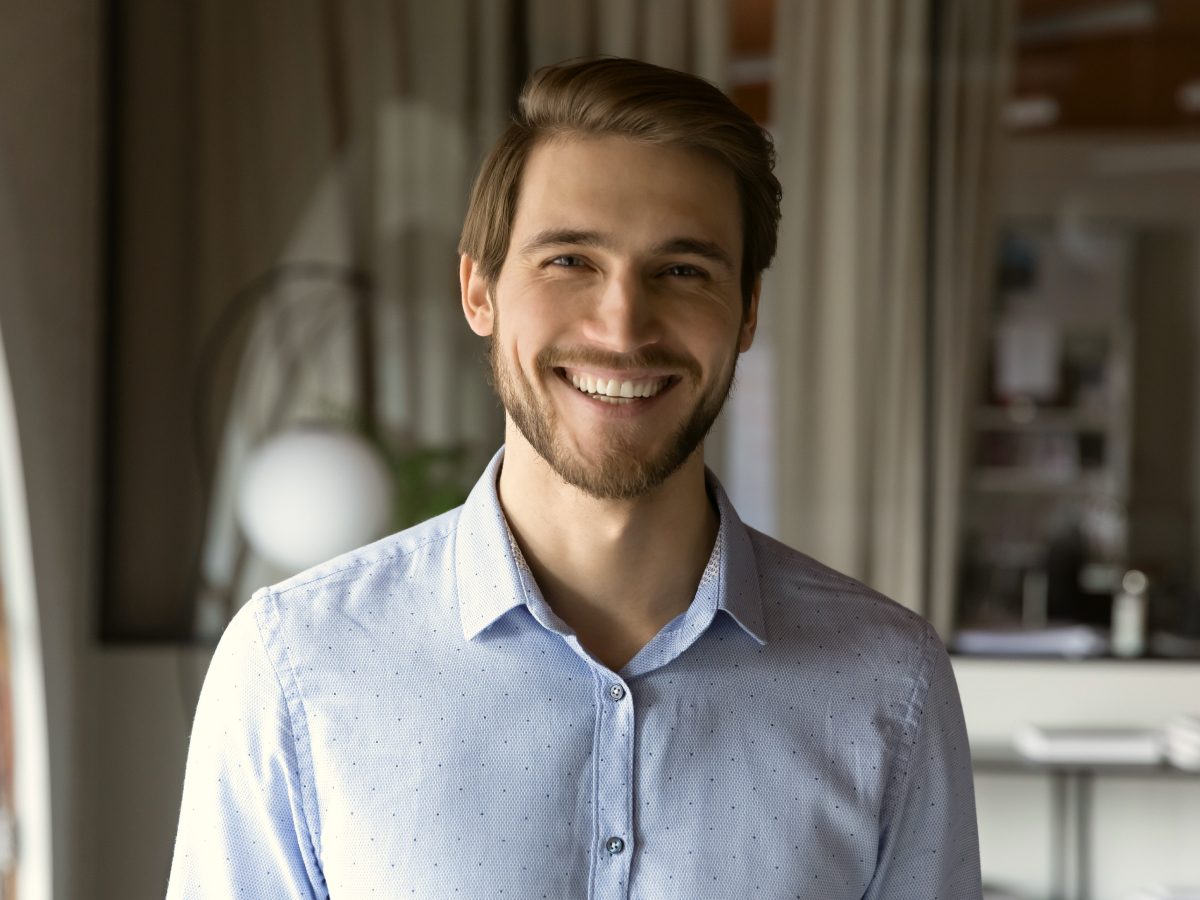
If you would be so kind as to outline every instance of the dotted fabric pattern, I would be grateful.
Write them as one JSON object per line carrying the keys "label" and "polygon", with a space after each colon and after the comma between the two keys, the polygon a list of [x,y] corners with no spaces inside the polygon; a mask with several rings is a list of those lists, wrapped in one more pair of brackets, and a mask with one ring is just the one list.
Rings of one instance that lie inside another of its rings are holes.
{"label": "dotted fabric pattern", "polygon": [[711,473],[708,487],[720,514],[719,536],[693,602],[617,673],[594,660],[542,597],[508,530],[495,491],[502,449],[461,508],[256,593],[225,631],[205,681],[191,737],[179,828],[167,894],[169,898],[335,898],[689,900],[976,900],[982,896],[969,750],[959,699],[946,651],[927,622],[896,603],[743,525]]}

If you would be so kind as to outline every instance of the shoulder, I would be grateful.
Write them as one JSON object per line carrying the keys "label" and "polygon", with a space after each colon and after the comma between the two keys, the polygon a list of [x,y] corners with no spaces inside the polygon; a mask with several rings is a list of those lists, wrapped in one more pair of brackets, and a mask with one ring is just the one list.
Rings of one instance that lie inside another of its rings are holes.
{"label": "shoulder", "polygon": [[762,606],[770,643],[779,659],[790,661],[787,668],[814,680],[838,685],[847,696],[870,697],[872,714],[894,722],[899,735],[919,716],[932,688],[949,687],[953,677],[944,645],[933,627],[920,615],[870,587],[758,532],[752,532]]}
{"label": "shoulder", "polygon": [[268,591],[277,597],[297,597],[364,578],[382,571],[394,575],[418,569],[439,553],[451,541],[457,525],[461,506],[441,515],[329,560],[271,586]]}
{"label": "shoulder", "polygon": [[354,631],[367,640],[377,638],[379,629],[396,630],[397,618],[409,612],[430,619],[446,612],[454,597],[454,544],[461,507],[340,556],[256,592],[240,614],[253,621],[269,654],[278,665],[291,661],[320,640],[330,650],[338,638]]}
{"label": "shoulder", "polygon": [[941,643],[930,624],[917,613],[863,583],[828,566],[754,529],[748,529],[754,550],[764,614],[778,627],[795,630],[798,626],[807,631],[827,634],[844,643],[868,634],[879,648],[911,652],[927,651],[929,642]]}

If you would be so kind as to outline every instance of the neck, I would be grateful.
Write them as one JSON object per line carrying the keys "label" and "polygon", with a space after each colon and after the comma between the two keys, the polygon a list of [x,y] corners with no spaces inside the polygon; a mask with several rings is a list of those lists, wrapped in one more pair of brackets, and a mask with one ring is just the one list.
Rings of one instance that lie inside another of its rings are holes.
{"label": "neck", "polygon": [[703,458],[699,450],[663,483],[645,495],[628,500],[599,500],[563,482],[510,423],[507,432],[505,456],[499,481],[499,495],[506,519],[547,602],[564,621],[574,629],[583,646],[616,671],[668,622],[688,608],[710,556],[719,522],[705,490]]}

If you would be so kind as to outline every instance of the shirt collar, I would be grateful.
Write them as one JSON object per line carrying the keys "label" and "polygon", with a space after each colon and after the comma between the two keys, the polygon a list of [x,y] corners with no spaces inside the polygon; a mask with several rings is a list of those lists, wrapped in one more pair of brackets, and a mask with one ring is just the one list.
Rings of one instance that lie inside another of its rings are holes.
{"label": "shirt collar", "polygon": [[[455,563],[463,638],[471,640],[514,607],[525,605],[545,625],[546,608],[500,507],[497,483],[505,449],[499,448],[463,505],[456,530]],[[762,645],[767,641],[757,569],[749,533],[738,516],[715,475],[706,469],[707,488],[717,507],[720,523],[714,548],[686,617],[692,624],[707,627],[718,609],[724,610],[744,630]]]}

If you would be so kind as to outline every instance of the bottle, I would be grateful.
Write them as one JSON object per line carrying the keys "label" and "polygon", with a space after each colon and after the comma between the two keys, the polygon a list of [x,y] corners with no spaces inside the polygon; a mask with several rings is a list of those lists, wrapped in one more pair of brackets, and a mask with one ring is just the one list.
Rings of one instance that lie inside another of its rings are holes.
{"label": "bottle", "polygon": [[1143,655],[1145,648],[1146,631],[1148,579],[1144,573],[1132,568],[1124,574],[1120,588],[1114,596],[1112,612],[1111,647],[1113,654],[1120,657],[1135,657]]}

